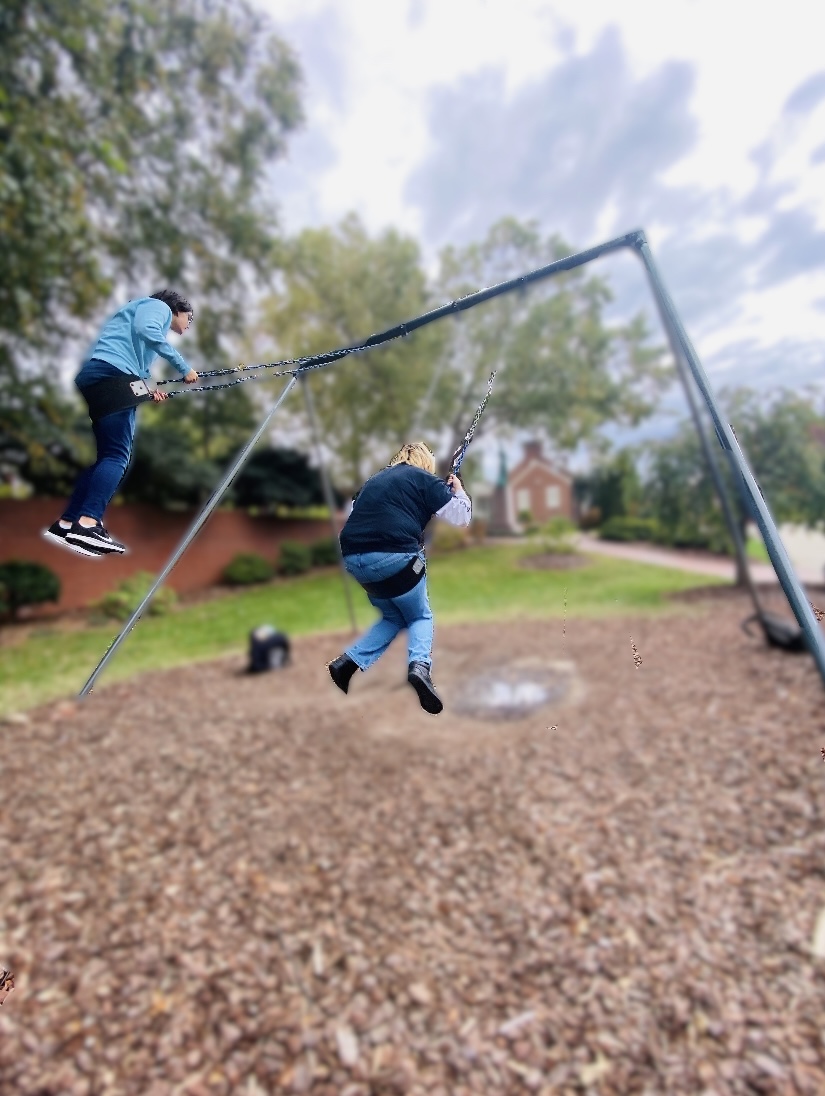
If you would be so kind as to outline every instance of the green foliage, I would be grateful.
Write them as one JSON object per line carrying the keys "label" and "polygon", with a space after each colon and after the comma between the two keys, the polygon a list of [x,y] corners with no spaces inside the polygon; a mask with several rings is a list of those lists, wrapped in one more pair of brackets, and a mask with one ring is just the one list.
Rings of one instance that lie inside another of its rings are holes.
{"label": "green foliage", "polygon": [[550,519],[538,531],[538,547],[541,552],[552,555],[568,555],[575,553],[575,544],[573,538],[577,531],[574,523],[566,517],[561,516]]}
{"label": "green foliage", "polygon": [[[154,583],[156,577],[148,572],[138,572],[119,583],[115,589],[105,594],[93,607],[95,613],[104,617],[123,621],[127,620],[140,604]],[[147,609],[147,616],[165,616],[177,602],[177,594],[170,586],[162,586],[154,596]]]}
{"label": "green foliage", "polygon": [[[306,229],[286,249],[283,289],[264,304],[262,334],[277,342],[268,357],[290,357],[316,353],[356,342],[428,310],[432,306],[417,243],[391,229],[372,239],[356,215],[351,215],[335,228]],[[447,333],[443,324],[434,324],[408,337],[344,360],[334,368],[307,375],[325,444],[334,452],[346,482],[360,486],[369,470],[387,461],[390,453],[410,438],[417,407],[424,397]]]}
{"label": "green foliage", "polygon": [[259,418],[247,387],[235,387],[211,392],[197,392],[184,388],[185,396],[159,405],[147,405],[141,409],[141,431],[158,429],[167,435],[178,436],[178,448],[186,452],[194,460],[224,465],[247,440],[255,427]]}
{"label": "green foliage", "polygon": [[39,563],[19,560],[13,560],[0,564],[0,612],[11,615],[13,619],[17,618],[20,609],[26,606],[59,601],[61,586],[58,576],[48,567]]}
{"label": "green foliage", "polygon": [[435,521],[430,546],[431,553],[442,554],[456,551],[467,547],[469,540],[469,534],[467,528],[460,528],[441,521]]}
{"label": "green foliage", "polygon": [[[52,442],[42,434],[51,395],[50,373],[61,339],[91,337],[87,322],[99,322],[116,286],[128,286],[131,296],[174,283],[194,302],[198,319],[190,352],[215,366],[228,364],[227,341],[241,334],[247,317],[249,283],[269,276],[279,259],[278,226],[265,183],[270,166],[283,154],[286,136],[301,122],[299,66],[266,17],[243,0],[128,0],[115,5],[99,0],[9,0],[0,6],[0,232],[4,257],[0,269],[0,461],[7,450]],[[202,455],[213,456],[209,440]]]}
{"label": "green foliage", "polygon": [[163,508],[171,508],[182,505],[194,507],[202,504],[219,480],[221,469],[217,463],[200,459],[192,455],[178,432],[163,425],[137,431],[133,458],[122,487],[122,495],[126,501],[145,503]]}
{"label": "green foliage", "polygon": [[626,447],[608,459],[604,459],[587,475],[576,477],[575,491],[581,507],[586,514],[597,511],[600,524],[618,516],[638,514],[642,501],[643,493],[634,450]]}
{"label": "green foliage", "polygon": [[309,465],[307,458],[301,453],[291,449],[271,447],[256,449],[233,484],[231,496],[238,507],[258,506],[271,510],[282,505],[292,508],[303,508],[324,504],[323,487],[319,471]]}
{"label": "green foliage", "polygon": [[94,460],[94,444],[87,415],[59,389],[54,379],[47,376],[28,378],[8,362],[4,368],[0,346],[0,474],[15,474],[37,494],[43,496],[70,495],[77,474]]}
{"label": "green foliage", "polygon": [[240,586],[266,582],[274,576],[275,568],[268,560],[256,553],[241,553],[236,555],[223,571],[223,581],[230,585]]}
{"label": "green foliage", "polygon": [[299,575],[309,570],[312,564],[310,548],[304,544],[296,542],[285,541],[281,544],[278,565],[278,571],[285,575]]}
{"label": "green foliage", "polygon": [[311,564],[315,567],[335,566],[339,561],[338,540],[331,536],[319,540],[310,545]]}
{"label": "green foliage", "polygon": [[[786,392],[759,395],[747,389],[722,392],[720,399],[726,419],[733,424],[742,449],[777,523],[819,524],[825,511],[825,451],[816,436],[816,428],[822,429],[822,420],[813,409],[813,397]],[[732,546],[716,491],[692,422],[685,422],[672,438],[648,446],[649,466],[644,478],[644,510],[659,521],[661,542],[683,547],[704,547],[713,551],[731,553]],[[720,457],[719,464],[742,536],[749,516],[729,463]]]}
{"label": "green foliage", "polygon": [[[551,440],[557,449],[573,449],[580,442],[593,440],[599,427],[606,422],[635,425],[651,412],[668,375],[661,365],[661,350],[649,346],[649,337],[641,315],[624,325],[609,326],[602,315],[612,295],[605,281],[578,269],[533,285],[523,293],[508,293],[467,311],[450,330],[451,337],[426,422],[446,427],[450,436],[446,451],[452,452],[465,432],[491,370],[499,369],[493,396],[478,426],[477,437],[498,425],[510,429],[528,429]],[[438,290],[441,300],[453,299],[552,262],[574,250],[557,236],[542,238],[537,225],[507,218],[492,226],[485,240],[461,249],[450,247],[442,251]]]}
{"label": "green foliage", "polygon": [[599,530],[599,535],[601,539],[616,541],[652,541],[658,539],[659,531],[659,525],[655,519],[624,516],[616,516],[611,518],[602,525]]}

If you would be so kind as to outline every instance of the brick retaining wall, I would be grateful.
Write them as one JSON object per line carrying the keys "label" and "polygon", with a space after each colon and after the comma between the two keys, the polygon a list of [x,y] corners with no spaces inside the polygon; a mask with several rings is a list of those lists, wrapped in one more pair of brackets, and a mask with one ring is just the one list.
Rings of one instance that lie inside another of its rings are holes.
{"label": "brick retaining wall", "polygon": [[[60,515],[66,500],[37,498],[24,500],[0,499],[0,562],[16,559],[44,563],[60,577],[62,590],[59,604],[42,607],[48,612],[85,608],[124,579],[140,571],[159,573],[196,517],[197,511],[169,512],[138,504],[114,505],[107,511],[106,526],[115,538],[126,544],[130,551],[124,556],[94,559],[78,555],[41,538],[41,532]],[[212,514],[167,581],[179,594],[204,589],[218,583],[224,568],[238,552],[254,552],[275,563],[282,541],[297,541],[308,544],[332,535],[328,521],[253,517],[242,511],[218,510]]]}

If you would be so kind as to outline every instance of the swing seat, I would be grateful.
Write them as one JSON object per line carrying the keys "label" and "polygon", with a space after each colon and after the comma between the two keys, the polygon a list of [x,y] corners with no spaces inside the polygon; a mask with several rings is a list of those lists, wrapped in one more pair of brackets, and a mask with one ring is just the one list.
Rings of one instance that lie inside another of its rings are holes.
{"label": "swing seat", "polygon": [[417,555],[399,571],[382,581],[369,583],[360,583],[369,596],[381,599],[388,599],[400,596],[415,588],[425,575],[426,568],[424,563]]}
{"label": "swing seat", "polygon": [[777,615],[763,611],[761,614],[757,613],[743,621],[741,625],[743,631],[748,635],[753,635],[749,627],[755,620],[759,622],[769,646],[776,647],[794,653],[806,652],[808,647],[804,633],[793,623]]}
{"label": "swing seat", "polygon": [[93,423],[110,414],[136,407],[140,403],[153,400],[152,394],[144,381],[130,374],[124,374],[120,376],[112,376],[80,389],[89,409],[89,414]]}

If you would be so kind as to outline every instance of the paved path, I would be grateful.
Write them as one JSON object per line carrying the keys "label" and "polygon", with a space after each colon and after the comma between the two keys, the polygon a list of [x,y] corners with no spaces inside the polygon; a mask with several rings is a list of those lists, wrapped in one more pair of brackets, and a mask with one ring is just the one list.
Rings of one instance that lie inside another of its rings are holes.
{"label": "paved path", "polygon": [[[701,552],[663,548],[643,543],[628,544],[601,540],[586,534],[579,534],[575,541],[581,551],[611,556],[639,562],[735,580],[735,562],[731,560]],[[750,568],[753,581],[759,583],[779,582],[771,564],[751,562]],[[797,576],[804,585],[821,585],[823,581],[822,572],[809,566],[795,569]]]}

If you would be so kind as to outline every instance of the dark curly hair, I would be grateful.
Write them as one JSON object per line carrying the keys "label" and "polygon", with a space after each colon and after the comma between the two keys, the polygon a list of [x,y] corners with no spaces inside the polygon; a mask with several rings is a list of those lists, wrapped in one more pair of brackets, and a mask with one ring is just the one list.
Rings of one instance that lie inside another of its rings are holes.
{"label": "dark curly hair", "polygon": [[183,295],[172,289],[167,288],[151,294],[153,299],[157,299],[168,305],[174,315],[183,312],[193,315],[193,309],[191,304]]}

